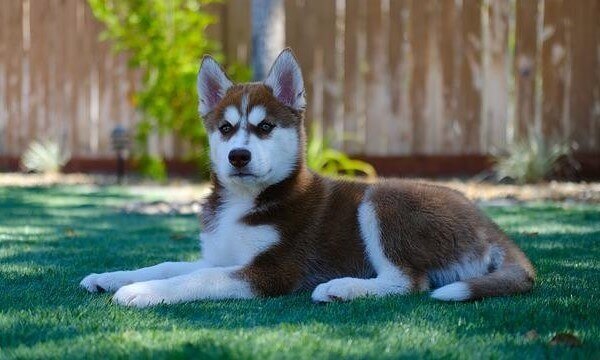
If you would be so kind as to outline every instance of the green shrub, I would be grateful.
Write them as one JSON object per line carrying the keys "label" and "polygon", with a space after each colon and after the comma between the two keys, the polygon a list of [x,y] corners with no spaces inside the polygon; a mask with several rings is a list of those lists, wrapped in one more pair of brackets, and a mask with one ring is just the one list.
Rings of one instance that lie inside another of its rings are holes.
{"label": "green shrub", "polygon": [[[142,118],[136,128],[136,164],[142,173],[158,180],[166,179],[166,168],[162,158],[148,155],[147,146],[149,137],[155,132],[174,134],[188,145],[190,151],[185,160],[194,160],[199,167],[203,176],[207,176],[209,167],[206,133],[197,112],[196,78],[200,60],[204,54],[210,53],[223,63],[219,44],[206,36],[205,29],[218,20],[206,11],[206,4],[217,2],[213,0],[88,0],[95,17],[107,27],[100,38],[111,40],[116,51],[125,52],[129,55],[129,66],[142,71],[142,88],[135,94],[134,103],[141,112]],[[331,175],[359,175],[376,176],[373,167],[362,161],[351,159],[345,154],[330,147],[328,139],[323,138],[318,131],[312,131],[308,148],[308,161],[311,168],[321,173]],[[240,64],[233,64],[226,70],[237,83],[251,80],[251,73],[248,67]]]}
{"label": "green shrub", "polygon": [[163,182],[167,180],[167,172],[166,165],[163,160],[159,157],[144,153],[136,158],[135,163],[135,167],[143,170],[143,174],[151,178],[156,181]]}
{"label": "green shrub", "polygon": [[567,145],[560,143],[549,144],[542,136],[538,135],[533,131],[530,131],[530,135],[526,138],[520,141],[515,142],[512,146],[507,149],[506,155],[496,156],[494,169],[500,179],[509,178],[519,184],[540,182],[548,177],[555,169],[560,159],[571,156],[571,148]]}
{"label": "green shrub", "polygon": [[[200,60],[204,54],[210,53],[222,61],[219,44],[206,36],[206,28],[217,21],[216,17],[207,12],[206,6],[216,0],[88,0],[95,17],[105,25],[106,29],[101,35],[101,39],[110,39],[116,51],[128,53],[129,65],[142,72],[142,88],[135,94],[134,103],[141,112],[142,118],[137,127],[135,154],[139,159],[141,173],[164,179],[164,165],[156,165],[163,160],[158,157],[148,162],[147,145],[150,135],[155,132],[174,134],[188,145],[190,152],[185,155],[186,160],[193,160],[200,166],[202,176],[208,176],[206,156],[207,139],[205,131],[197,112],[196,78]],[[250,79],[250,72],[245,66],[235,65],[228,69],[235,80],[244,81]]]}
{"label": "green shrub", "polygon": [[45,174],[52,174],[59,173],[64,166],[70,160],[70,154],[60,147],[59,143],[55,141],[48,140],[44,141],[35,141],[30,144],[24,153],[21,159],[21,163],[24,169],[30,172],[33,172]]}
{"label": "green shrub", "polygon": [[376,177],[376,170],[369,164],[360,160],[352,159],[346,154],[331,147],[331,142],[333,138],[330,134],[323,136],[320,127],[315,122],[309,131],[309,138],[307,146],[307,162],[309,167],[315,171],[322,174],[332,176],[347,176],[364,175],[368,177]]}

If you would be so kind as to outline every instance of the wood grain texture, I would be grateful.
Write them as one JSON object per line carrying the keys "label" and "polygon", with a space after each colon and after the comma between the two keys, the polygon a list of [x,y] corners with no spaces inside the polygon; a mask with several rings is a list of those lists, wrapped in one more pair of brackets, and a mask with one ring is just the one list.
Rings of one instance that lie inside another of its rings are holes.
{"label": "wood grain texture", "polygon": [[567,5],[563,0],[546,1],[544,9],[544,32],[548,35],[544,36],[542,52],[542,63],[543,79],[542,130],[545,135],[551,138],[558,139],[570,131],[567,122],[568,97],[569,93],[567,88],[569,79],[569,63],[571,57],[567,31],[569,27],[568,18],[564,16]]}
{"label": "wood grain texture", "polygon": [[461,148],[461,153],[466,154],[473,154],[485,152],[486,149],[481,149],[480,139],[481,117],[481,92],[482,86],[481,82],[482,54],[481,17],[481,0],[467,0],[463,2],[463,7],[461,16],[462,22],[462,31],[463,53],[465,58],[462,64],[461,75],[461,103],[460,107],[461,131],[464,134],[462,138],[463,142]]}
{"label": "wood grain texture", "polygon": [[[545,138],[576,143],[582,152],[600,152],[600,35],[600,3],[596,0],[577,0],[577,7],[566,0],[519,0],[514,2],[490,0],[327,0],[323,1],[285,0],[285,43],[293,48],[303,70],[308,103],[307,128],[315,121],[326,134],[333,134],[332,144],[350,153],[383,156],[487,154],[510,146],[514,134],[516,140],[527,135],[530,128],[540,132]],[[97,41],[103,26],[95,20],[86,0],[0,0],[0,155],[20,156],[30,141],[49,138],[57,140],[75,156],[92,157],[111,157],[110,132],[117,123],[133,129],[138,119],[131,97],[140,84],[140,74],[127,68],[127,54],[114,54],[109,43]],[[209,35],[221,43],[227,63],[248,63],[250,52],[250,1],[232,0],[209,7],[219,22],[208,29]],[[185,156],[186,148],[175,136],[154,134],[150,143],[152,152],[174,158]]]}
{"label": "wood grain texture", "polygon": [[484,95],[482,116],[481,143],[482,149],[501,150],[506,149],[508,143],[509,93],[507,70],[509,66],[509,54],[506,50],[508,45],[510,8],[510,3],[506,1],[488,1],[484,9],[487,13],[488,20],[485,31],[484,50],[487,59],[484,63],[483,96]]}
{"label": "wood grain texture", "polygon": [[535,83],[538,64],[537,65],[538,49],[537,43],[538,35],[538,29],[537,25],[540,7],[539,1],[535,0],[516,1],[516,25],[514,67],[515,80],[516,84],[515,93],[515,136],[517,139],[526,137],[535,126],[535,104],[536,90]]}
{"label": "wood grain texture", "polygon": [[388,61],[390,85],[389,91],[390,101],[390,120],[386,126],[387,140],[387,155],[397,155],[410,153],[410,149],[412,134],[412,123],[410,120],[410,95],[409,91],[410,79],[410,50],[408,40],[408,32],[410,8],[410,4],[408,0],[391,0],[389,9]]}
{"label": "wood grain texture", "polygon": [[[600,104],[598,100],[598,93],[599,87],[597,82],[599,66],[598,57],[598,37],[597,26],[600,4],[595,0],[580,0],[577,6],[568,6],[567,12],[569,16],[571,36],[572,63],[571,69],[572,83],[570,87],[570,97],[571,137],[581,151],[588,151],[597,147],[599,141],[598,124]],[[596,48],[596,53],[592,50]]]}
{"label": "wood grain texture", "polygon": [[424,154],[427,145],[424,143],[426,124],[425,104],[426,100],[425,86],[427,67],[426,59],[427,59],[428,42],[427,29],[430,21],[430,14],[428,10],[428,1],[412,0],[411,5],[410,27],[411,71],[411,85],[410,89],[412,132],[412,141],[411,150],[413,154]]}
{"label": "wood grain texture", "polygon": [[366,92],[366,119],[365,128],[366,144],[365,149],[368,154],[386,154],[388,145],[387,126],[392,122],[390,100],[389,75],[387,37],[389,33],[387,19],[382,8],[382,1],[372,0],[367,4],[366,39],[366,66],[365,70]]}

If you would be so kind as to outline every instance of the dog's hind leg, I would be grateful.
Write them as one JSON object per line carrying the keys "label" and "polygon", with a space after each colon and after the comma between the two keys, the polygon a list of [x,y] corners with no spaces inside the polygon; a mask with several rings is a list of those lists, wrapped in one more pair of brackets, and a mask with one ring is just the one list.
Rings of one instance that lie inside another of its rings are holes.
{"label": "dog's hind leg", "polygon": [[394,294],[406,294],[412,290],[413,282],[402,269],[391,262],[384,253],[381,242],[381,233],[376,211],[369,200],[365,200],[358,208],[358,220],[368,259],[371,263],[377,274],[376,278],[364,279],[347,277],[335,279],[317,286],[312,294],[312,301],[319,302],[344,301],[369,295],[376,296],[382,296]]}
{"label": "dog's hind leg", "polygon": [[353,278],[349,277],[334,279],[328,282],[318,285],[313,292],[311,297],[313,301],[318,302],[345,301],[366,296],[382,296],[396,294],[404,294],[408,292],[410,288],[410,283],[401,277],[393,277],[379,276],[375,278],[367,279]]}
{"label": "dog's hind leg", "polygon": [[156,265],[135,270],[108,272],[99,274],[93,273],[87,276],[80,282],[80,286],[90,292],[115,291],[125,285],[137,282],[164,279],[190,273],[200,269],[210,267],[205,261],[200,260],[195,262],[166,262]]}

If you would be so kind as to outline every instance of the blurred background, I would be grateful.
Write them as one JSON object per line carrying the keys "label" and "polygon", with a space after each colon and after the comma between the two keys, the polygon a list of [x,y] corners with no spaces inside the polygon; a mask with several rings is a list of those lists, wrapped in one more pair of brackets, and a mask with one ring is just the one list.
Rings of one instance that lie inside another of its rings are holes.
{"label": "blurred background", "polygon": [[206,137],[197,114],[195,78],[202,54],[214,54],[237,82],[262,78],[276,55],[286,46],[292,47],[303,69],[308,99],[306,126],[310,134],[309,163],[323,173],[399,175],[439,177],[460,175],[524,182],[555,178],[574,180],[600,178],[600,0],[254,0],[207,1],[193,0],[0,0],[0,171],[48,171],[44,165],[68,172],[116,172],[118,153],[127,169],[163,180],[169,173],[207,178]]}

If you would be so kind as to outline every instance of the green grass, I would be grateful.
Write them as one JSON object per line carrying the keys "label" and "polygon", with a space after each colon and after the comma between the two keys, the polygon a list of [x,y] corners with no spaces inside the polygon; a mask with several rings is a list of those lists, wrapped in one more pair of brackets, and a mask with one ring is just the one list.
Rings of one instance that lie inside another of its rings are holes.
{"label": "green grass", "polygon": [[[199,302],[137,310],[112,305],[108,294],[91,295],[78,288],[78,283],[87,273],[139,267],[175,259],[193,259],[197,253],[197,219],[193,216],[159,216],[127,215],[119,212],[118,206],[135,198],[115,188],[57,187],[53,188],[0,188],[0,358],[148,358],[186,358],[192,355],[199,358],[388,358],[411,357],[452,358],[544,358],[549,357],[598,358],[600,351],[600,246],[600,205],[543,204],[486,210],[524,249],[538,268],[539,280],[532,294],[467,303],[441,303],[419,294],[323,305],[312,304],[308,293],[271,299],[240,301]],[[556,332],[569,332],[580,338],[584,345],[574,348],[550,345],[549,341]],[[523,335],[534,329],[540,336],[532,340]]]}

